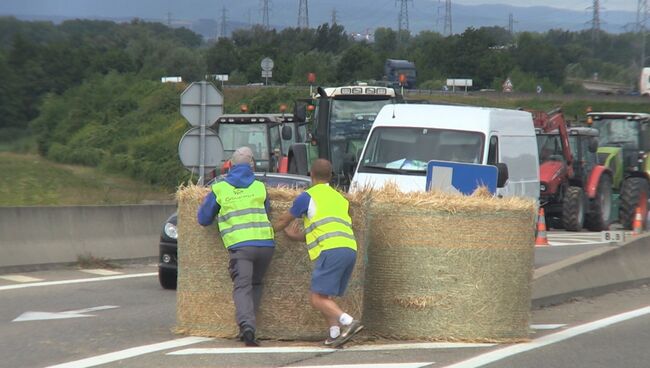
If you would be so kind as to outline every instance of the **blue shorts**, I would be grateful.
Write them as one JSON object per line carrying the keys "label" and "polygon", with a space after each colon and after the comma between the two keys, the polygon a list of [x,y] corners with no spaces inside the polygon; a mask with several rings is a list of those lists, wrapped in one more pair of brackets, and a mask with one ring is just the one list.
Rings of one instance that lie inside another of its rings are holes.
{"label": "blue shorts", "polygon": [[323,251],[315,261],[312,274],[311,287],[312,292],[328,296],[343,296],[347,288],[356,260],[356,251],[350,248],[336,248]]}

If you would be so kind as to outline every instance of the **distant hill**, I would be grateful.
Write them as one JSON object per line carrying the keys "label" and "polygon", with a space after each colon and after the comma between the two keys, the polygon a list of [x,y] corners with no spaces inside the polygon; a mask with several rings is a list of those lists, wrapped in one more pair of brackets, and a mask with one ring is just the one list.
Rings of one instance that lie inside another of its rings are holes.
{"label": "distant hill", "polygon": [[[0,4],[0,15],[12,15],[22,19],[48,20],[56,22],[72,18],[108,19],[118,21],[127,21],[135,17],[167,23],[170,17],[173,26],[185,26],[209,39],[218,34],[222,6],[227,8],[228,32],[260,22],[261,14],[258,0],[232,2],[209,0],[176,1],[170,0],[114,0],[110,1],[90,0],[62,0],[30,1],[2,0]],[[497,26],[508,27],[509,14],[513,14],[515,31],[531,31],[542,32],[551,29],[562,29],[574,31],[588,29],[591,15],[587,10],[577,11],[545,7],[518,7],[496,4],[470,6],[452,3],[452,26],[454,33],[462,33],[467,27]],[[349,33],[371,33],[376,27],[387,27],[396,28],[398,10],[395,5],[395,0],[362,0],[348,1],[322,0],[309,2],[310,27],[331,21],[332,11],[336,9],[338,23],[343,24]],[[425,30],[442,30],[436,25],[442,26],[437,1],[416,0],[409,9],[410,30],[415,33]],[[297,25],[298,0],[272,0],[271,5],[270,22],[275,28],[293,27]],[[601,14],[602,29],[610,33],[622,33],[636,18],[636,13],[628,11],[611,11],[604,10]]]}

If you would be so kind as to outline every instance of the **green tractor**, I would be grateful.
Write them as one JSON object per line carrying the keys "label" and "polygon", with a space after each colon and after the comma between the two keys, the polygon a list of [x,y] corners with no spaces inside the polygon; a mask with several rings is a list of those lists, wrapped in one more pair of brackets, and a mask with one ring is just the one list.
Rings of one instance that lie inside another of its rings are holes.
{"label": "green tractor", "polygon": [[618,213],[619,221],[625,229],[632,229],[634,219],[637,208],[640,209],[644,230],[646,227],[650,197],[650,160],[647,156],[650,152],[650,114],[640,113],[614,112],[589,112],[586,121],[599,131],[599,139],[598,158],[599,162],[609,168],[613,174],[613,187],[618,198]]}

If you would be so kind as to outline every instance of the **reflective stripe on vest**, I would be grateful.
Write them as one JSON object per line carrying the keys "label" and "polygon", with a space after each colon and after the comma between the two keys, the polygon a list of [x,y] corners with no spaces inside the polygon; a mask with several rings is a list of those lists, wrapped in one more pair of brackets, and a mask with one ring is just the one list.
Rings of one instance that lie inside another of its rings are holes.
{"label": "reflective stripe on vest", "polygon": [[245,241],[256,240],[273,240],[274,234],[265,209],[264,203],[266,199],[266,190],[263,183],[255,180],[248,188],[237,188],[233,186],[225,181],[221,181],[212,185],[212,190],[217,198],[217,202],[220,206],[219,215],[217,218],[218,227],[225,247],[228,248],[234,245]]}
{"label": "reflective stripe on vest", "polygon": [[313,218],[304,217],[304,222],[306,241],[309,250],[309,254],[311,261],[317,259],[321,252],[326,250],[338,248],[350,248],[356,251],[357,247],[356,241],[353,233],[351,219],[348,214],[349,204],[347,200],[338,192],[326,184],[318,184],[306,190],[315,204],[315,213]]}

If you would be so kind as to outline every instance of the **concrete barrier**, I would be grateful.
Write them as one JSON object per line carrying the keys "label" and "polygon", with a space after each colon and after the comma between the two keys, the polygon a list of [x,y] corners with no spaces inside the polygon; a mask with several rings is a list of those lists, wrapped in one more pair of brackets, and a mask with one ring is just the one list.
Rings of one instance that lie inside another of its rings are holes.
{"label": "concrete barrier", "polygon": [[152,205],[84,206],[56,207],[0,207],[0,250],[3,254],[0,258],[0,268],[10,268],[14,266],[27,266],[75,262],[80,255],[89,255],[113,260],[152,257],[158,255],[158,245],[160,233],[165,219],[176,210],[176,204],[158,204]]}
{"label": "concrete barrier", "polygon": [[640,285],[650,282],[650,234],[646,234],[621,245],[595,249],[537,269],[534,271],[533,282],[532,305],[536,307],[562,303],[577,297],[590,297]]}

